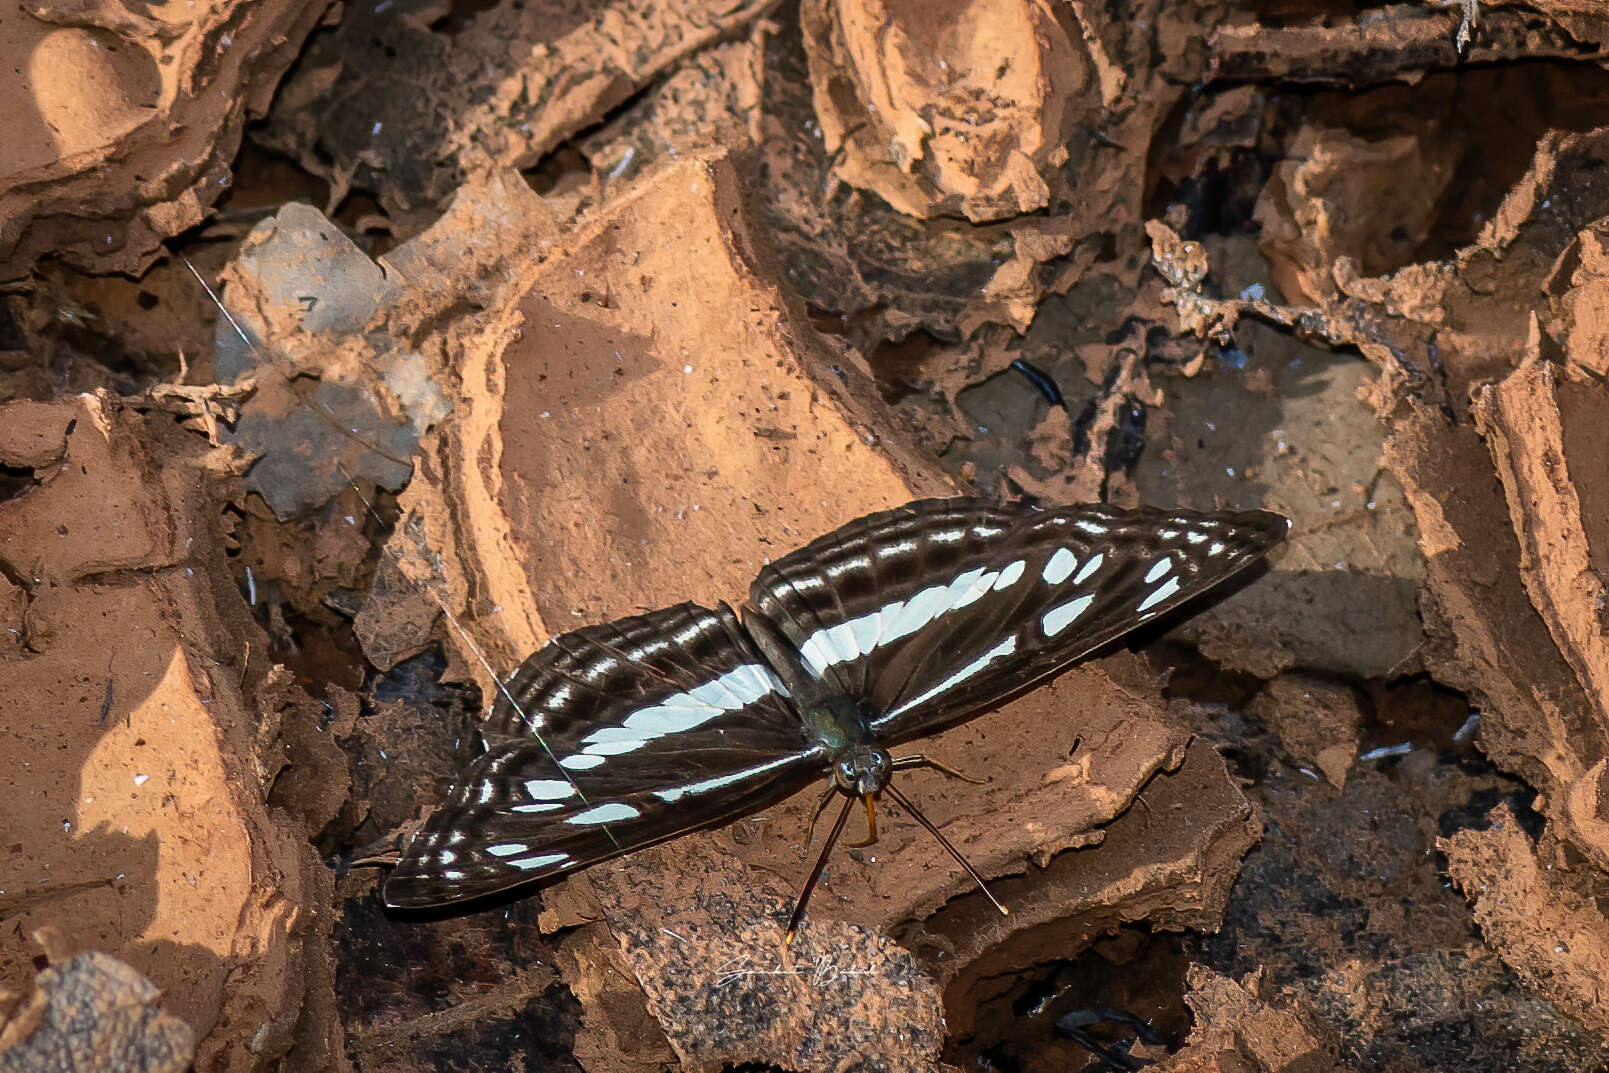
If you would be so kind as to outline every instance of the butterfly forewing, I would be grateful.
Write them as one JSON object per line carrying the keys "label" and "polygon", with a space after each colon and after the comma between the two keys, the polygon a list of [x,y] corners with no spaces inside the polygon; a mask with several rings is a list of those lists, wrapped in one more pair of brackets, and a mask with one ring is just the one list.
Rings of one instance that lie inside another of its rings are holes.
{"label": "butterfly forewing", "polygon": [[1259,559],[1283,537],[1289,525],[1283,517],[1265,512],[1126,511],[1102,506],[1042,510],[970,500],[922,501],[849,524],[764,568],[751,590],[749,606],[776,623],[811,670],[866,704],[884,744],[897,744],[964,720],[986,706],[1211,589]]}
{"label": "butterfly forewing", "polygon": [[416,908],[471,898],[575,869],[758,810],[787,796],[817,776],[825,761],[820,744],[807,735],[784,687],[724,605],[715,610],[684,604],[559,636],[523,664],[502,689],[485,729],[489,748],[414,838],[386,882],[385,899],[395,907]]}

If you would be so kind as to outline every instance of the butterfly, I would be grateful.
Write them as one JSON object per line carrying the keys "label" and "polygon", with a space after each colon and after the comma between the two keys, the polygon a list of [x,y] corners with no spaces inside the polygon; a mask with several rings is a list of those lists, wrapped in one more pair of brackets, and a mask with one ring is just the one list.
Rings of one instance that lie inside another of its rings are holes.
{"label": "butterfly", "polygon": [[740,614],[723,602],[712,609],[686,603],[556,636],[503,683],[482,731],[487,747],[411,840],[384,884],[384,898],[392,908],[417,909],[471,899],[568,872],[765,809],[826,775],[827,784],[811,821],[838,793],[847,798],[794,907],[789,936],[854,805],[863,801],[875,840],[874,800],[886,794],[928,829],[987,893],[980,876],[891,782],[894,770],[924,765],[960,774],[922,755],[894,758],[889,749],[966,721],[1025,687],[1205,593],[1259,561],[1289,531],[1288,519],[1267,511],[1124,510],[1100,504],[1050,509],[955,497],[925,500],[858,519],[762,568]]}

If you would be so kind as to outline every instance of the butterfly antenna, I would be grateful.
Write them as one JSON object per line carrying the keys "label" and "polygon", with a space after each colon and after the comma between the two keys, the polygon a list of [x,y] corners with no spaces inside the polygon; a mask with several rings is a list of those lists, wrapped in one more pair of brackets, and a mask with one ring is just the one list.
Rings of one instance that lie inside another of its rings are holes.
{"label": "butterfly antenna", "polygon": [[829,856],[849,817],[850,813],[859,798],[847,797],[819,855],[796,898],[783,939],[784,947],[791,942],[803,917],[807,903],[824,869]]}
{"label": "butterfly antenna", "polygon": [[813,840],[813,832],[821,814],[829,802],[838,792],[835,785],[829,782],[813,809],[808,824],[804,845],[806,849]]}
{"label": "butterfly antenna", "polygon": [[[364,449],[399,465],[410,465],[411,456],[399,456],[389,451],[384,444],[366,438],[336,416],[322,403],[316,404],[296,394],[289,377],[270,364],[269,368],[278,375],[293,397],[297,398],[304,407],[324,421],[337,435],[357,443]],[[180,258],[218,309],[222,316],[256,359],[259,369],[265,366],[255,340],[242,324],[227,309],[214,289],[187,257]]]}
{"label": "butterfly antenna", "polygon": [[[480,648],[441,597],[434,589],[415,581],[415,585],[429,597],[494,684],[498,692],[520,716],[522,721],[582,802],[587,803],[586,795],[558,760],[542,736],[536,732],[531,720],[492,667]],[[265,362],[252,336],[227,308],[212,286],[188,258],[181,259],[235,333],[257,360],[258,368],[270,368],[289,384],[289,379],[270,362]],[[338,458],[333,463],[372,519],[383,528],[388,524]],[[335,424],[341,431],[383,457],[392,458],[380,447],[354,436],[329,414],[309,406],[316,413]],[[379,548],[382,555],[388,555],[403,578],[409,576],[401,561],[400,555],[387,544],[381,543]],[[600,826],[618,849],[619,844],[606,824]]]}
{"label": "butterfly antenna", "polygon": [[[588,803],[585,793],[559,761],[544,739],[534,728],[534,724],[498,675],[466,629],[439,595],[429,588],[421,586],[433,599],[435,605],[495,685],[499,694],[519,715],[522,722],[583,803]],[[338,458],[335,465],[376,523],[384,525],[384,520]],[[382,550],[391,554],[396,567],[402,571],[400,557],[386,545],[381,545]],[[599,824],[614,845],[619,849],[619,844],[606,824]]]}
{"label": "butterfly antenna", "polygon": [[914,804],[892,785],[884,786],[884,791],[899,805],[925,828],[961,866],[969,875],[981,891],[1002,915],[1009,915],[1009,911],[992,893],[981,876],[966,859],[939,830]]}

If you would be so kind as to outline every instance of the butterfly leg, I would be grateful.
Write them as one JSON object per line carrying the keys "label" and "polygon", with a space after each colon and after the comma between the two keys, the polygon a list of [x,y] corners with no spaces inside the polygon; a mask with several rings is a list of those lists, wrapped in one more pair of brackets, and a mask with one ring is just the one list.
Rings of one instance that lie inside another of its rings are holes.
{"label": "butterfly leg", "polygon": [[923,754],[912,754],[907,756],[896,758],[892,761],[892,767],[897,770],[919,767],[929,767],[945,775],[976,785],[984,785],[987,780],[969,776]]}
{"label": "butterfly leg", "polygon": [[817,821],[828,803],[838,791],[834,783],[829,780],[828,784],[812,811],[807,828],[805,847],[809,846],[813,840],[813,834]]}
{"label": "butterfly leg", "polygon": [[863,796],[865,804],[868,826],[868,836],[865,840],[857,842],[845,842],[846,847],[861,848],[875,844],[879,838],[877,828],[876,815],[873,796],[869,793]]}
{"label": "butterfly leg", "polygon": [[1009,915],[1009,911],[994,895],[989,889],[981,876],[960,852],[912,802],[891,785],[885,788],[894,801],[922,825],[961,866],[973,880],[980,890],[1002,915]]}
{"label": "butterfly leg", "polygon": [[806,905],[813,890],[817,883],[829,856],[847,821],[855,798],[849,798],[840,812],[815,863],[805,881],[795,901],[783,939],[784,946],[790,943],[804,915]]}

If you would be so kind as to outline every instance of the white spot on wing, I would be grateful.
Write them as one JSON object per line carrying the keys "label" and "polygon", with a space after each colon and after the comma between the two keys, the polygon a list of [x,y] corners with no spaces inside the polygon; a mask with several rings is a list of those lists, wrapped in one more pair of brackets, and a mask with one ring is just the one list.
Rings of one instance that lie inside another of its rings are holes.
{"label": "white spot on wing", "polygon": [[858,572],[867,572],[870,568],[870,560],[863,554],[857,554],[835,562],[829,562],[825,568],[825,573],[832,579],[836,581],[840,575]]}
{"label": "white spot on wing", "polygon": [[1083,583],[1099,569],[1104,562],[1104,553],[1098,552],[1088,560],[1073,579],[1074,584]]}
{"label": "white spot on wing", "polygon": [[887,713],[874,722],[878,725],[888,722],[914,707],[950,689],[981,671],[994,661],[1015,651],[1017,644],[1017,636],[1011,635],[988,652],[959,670],[935,686]]}
{"label": "white spot on wing", "polygon": [[946,613],[966,607],[991,591],[1006,588],[1019,580],[1027,568],[1024,560],[1017,560],[998,572],[986,571],[980,567],[962,573],[946,585],[929,586],[905,601],[893,601],[877,610],[811,633],[800,646],[800,655],[817,676],[824,675],[831,666],[856,660],[882,646],[916,633]]}
{"label": "white spot on wing", "polygon": [[[626,718],[622,729],[644,740],[682,732],[695,728],[724,713],[726,708],[708,704],[698,705],[665,703],[635,710]],[[686,695],[681,693],[680,698],[686,699]]]}
{"label": "white spot on wing", "polygon": [[622,727],[599,729],[583,740],[589,743],[583,754],[560,761],[568,768],[571,761],[590,757],[601,763],[601,757],[629,750],[619,747],[632,738],[643,742],[695,728],[725,713],[738,710],[771,693],[785,694],[786,690],[770,669],[756,664],[744,664],[690,690],[665,697],[660,703],[633,711],[624,719]]}
{"label": "white spot on wing", "polygon": [[1026,569],[1026,561],[1019,558],[1004,568],[995,582],[993,587],[997,591],[1003,590],[1012,586],[1022,577]]}
{"label": "white spot on wing", "polygon": [[830,666],[858,658],[861,651],[860,636],[876,630],[876,643],[885,644],[916,632],[944,610],[947,587],[935,586],[922,591],[908,601],[895,601],[878,610],[815,632],[808,637],[800,648],[801,655],[818,676],[823,675]]}
{"label": "white spot on wing", "polygon": [[564,861],[568,855],[563,853],[548,853],[526,858],[510,860],[505,863],[526,870],[534,870]]}
{"label": "white spot on wing", "polygon": [[605,757],[582,753],[561,758],[558,762],[560,766],[570,770],[587,770],[597,767],[605,762]]}
{"label": "white spot on wing", "polygon": [[602,727],[592,732],[582,739],[589,749],[591,745],[601,743],[610,743],[630,741],[643,742],[644,738],[638,731],[625,727]]}
{"label": "white spot on wing", "polygon": [[848,625],[857,658],[870,653],[877,647],[881,633],[881,618],[880,614],[864,615],[843,625]]}
{"label": "white spot on wing", "polygon": [[1207,553],[1210,556],[1216,556],[1222,553],[1226,547],[1222,542],[1214,541],[1209,546]]}
{"label": "white spot on wing", "polygon": [[[684,695],[696,703],[713,705],[729,710],[736,710],[746,706],[759,697],[773,691],[787,692],[768,668],[751,663],[740,665],[710,681],[689,691]],[[679,703],[673,696],[662,703],[670,704]]]}
{"label": "white spot on wing", "polygon": [[538,802],[536,803],[523,803],[510,806],[510,811],[520,813],[539,813],[557,810],[563,807],[559,802]]}
{"label": "white spot on wing", "polygon": [[919,592],[906,602],[885,633],[886,640],[894,640],[917,632],[948,608],[948,586],[933,586]]}
{"label": "white spot on wing", "polygon": [[788,575],[788,583],[789,587],[800,593],[818,591],[826,588],[826,582],[819,576],[810,574],[793,577]]}
{"label": "white spot on wing", "polygon": [[699,794],[731,784],[787,764],[793,761],[796,757],[788,756],[764,764],[704,780],[656,791],[654,795],[664,801],[673,802],[688,794]]}
{"label": "white spot on wing", "polygon": [[631,737],[613,741],[592,743],[585,748],[583,755],[591,757],[607,757],[632,752],[647,744],[647,739],[639,737]]}
{"label": "white spot on wing", "polygon": [[1164,600],[1175,593],[1181,587],[1178,577],[1170,577],[1137,606],[1136,612],[1143,613],[1156,604]]}
{"label": "white spot on wing", "polygon": [[594,807],[569,818],[566,822],[570,824],[598,824],[623,821],[636,818],[641,815],[640,810],[630,805],[620,802],[610,802]]}
{"label": "white spot on wing", "polygon": [[1086,611],[1093,602],[1093,595],[1086,595],[1052,608],[1043,615],[1040,626],[1047,637],[1054,636],[1074,621]]}
{"label": "white spot on wing", "polygon": [[1059,585],[1068,578],[1076,567],[1078,563],[1077,556],[1068,549],[1063,547],[1056,550],[1044,566],[1042,574],[1044,580],[1051,585]]}
{"label": "white spot on wing", "polygon": [[526,843],[511,842],[507,843],[494,843],[486,846],[486,852],[494,856],[501,858],[509,857],[528,852],[530,847]]}
{"label": "white spot on wing", "polygon": [[[687,646],[704,632],[705,622],[695,619],[682,625],[670,634],[670,639],[679,646]],[[649,644],[653,644],[654,640],[650,639]]]}
{"label": "white spot on wing", "polygon": [[1144,577],[1145,583],[1154,583],[1171,570],[1173,565],[1171,557],[1164,556],[1153,565]]}
{"label": "white spot on wing", "polygon": [[[817,631],[807,637],[800,648],[800,655],[818,677],[822,676],[830,666],[846,660],[842,650],[854,643],[853,633],[860,620],[856,619]],[[861,618],[874,620],[878,617],[875,613]]]}
{"label": "white spot on wing", "polygon": [[829,648],[829,663],[850,662],[858,658],[859,653],[857,640],[854,634],[854,623],[840,623],[839,627],[827,631],[823,639]]}
{"label": "white spot on wing", "polygon": [[551,780],[533,779],[524,781],[524,791],[532,800],[545,801],[558,800],[571,796],[576,792],[574,787],[568,782],[563,780]]}
{"label": "white spot on wing", "polygon": [[917,542],[907,537],[896,542],[885,544],[875,552],[880,559],[894,559],[901,558],[915,550]]}
{"label": "white spot on wing", "polygon": [[1184,533],[1184,539],[1189,543],[1193,545],[1205,542],[1208,538],[1207,534],[1194,530]]}
{"label": "white spot on wing", "polygon": [[963,574],[950,584],[949,590],[952,594],[948,607],[944,610],[955,610],[969,605],[990,591],[998,574],[994,572],[986,572],[979,568]]}

